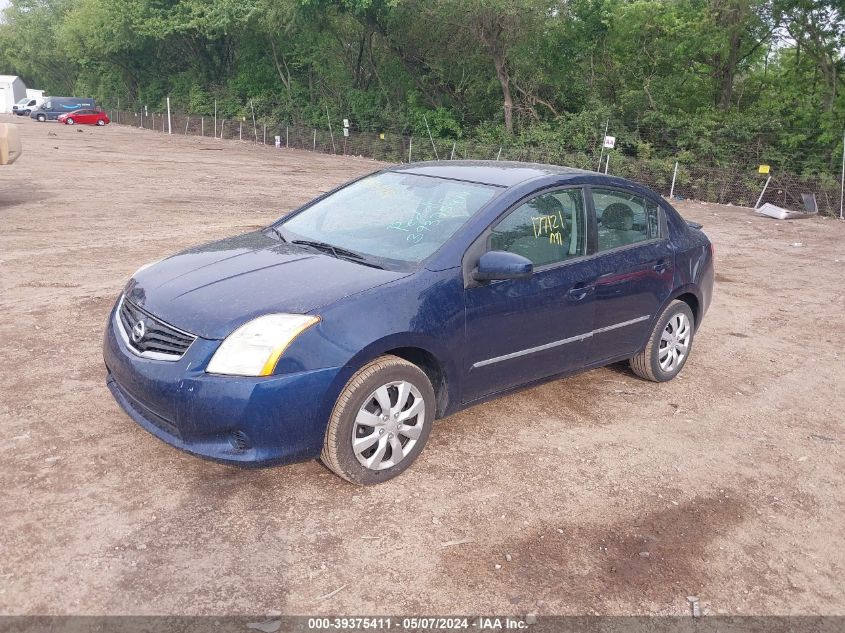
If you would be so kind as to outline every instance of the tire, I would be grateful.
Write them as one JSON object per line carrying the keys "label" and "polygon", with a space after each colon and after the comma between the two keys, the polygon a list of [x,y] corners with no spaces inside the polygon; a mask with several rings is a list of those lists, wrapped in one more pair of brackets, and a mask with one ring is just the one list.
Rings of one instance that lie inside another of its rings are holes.
{"label": "tire", "polygon": [[[419,367],[398,357],[386,355],[372,361],[356,372],[346,385],[335,403],[324,438],[321,460],[328,468],[347,481],[361,485],[377,484],[397,476],[410,466],[423,449],[430,434],[435,415],[435,393],[427,376]],[[420,412],[406,419],[414,424],[402,424],[402,414],[420,406],[425,408]],[[385,396],[389,398],[389,410],[386,418],[380,402]],[[406,452],[395,462],[396,448]],[[357,451],[352,446],[356,438],[362,440]],[[400,407],[399,400],[404,394],[404,400],[398,413],[394,408]]]}
{"label": "tire", "polygon": [[73,118],[67,118],[64,122],[68,125],[74,125],[75,123],[75,122]]}
{"label": "tire", "polygon": [[46,116],[42,114],[43,115],[37,115],[36,119],[37,119],[38,122],[45,122],[46,120]]}
{"label": "tire", "polygon": [[694,334],[694,319],[691,309],[685,302],[675,300],[667,307],[656,322],[646,347],[629,361],[631,369],[639,376],[645,379],[657,382],[669,381],[679,374],[692,351]]}
{"label": "tire", "polygon": [[97,122],[97,126],[103,126],[105,125],[105,121],[102,119],[98,119]]}

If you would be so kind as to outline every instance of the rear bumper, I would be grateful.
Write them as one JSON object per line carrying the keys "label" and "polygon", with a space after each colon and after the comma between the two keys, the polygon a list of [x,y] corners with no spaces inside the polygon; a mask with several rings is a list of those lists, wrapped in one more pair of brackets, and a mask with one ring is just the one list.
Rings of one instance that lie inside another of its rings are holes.
{"label": "rear bumper", "polygon": [[258,466],[295,462],[318,456],[322,446],[326,425],[343,378],[341,368],[330,368],[261,378],[217,376],[204,373],[204,368],[220,342],[198,338],[179,361],[171,362],[142,358],[133,353],[115,332],[113,310],[104,338],[104,358],[107,369],[106,383],[117,402],[136,423],[171,446],[208,459],[243,466]]}

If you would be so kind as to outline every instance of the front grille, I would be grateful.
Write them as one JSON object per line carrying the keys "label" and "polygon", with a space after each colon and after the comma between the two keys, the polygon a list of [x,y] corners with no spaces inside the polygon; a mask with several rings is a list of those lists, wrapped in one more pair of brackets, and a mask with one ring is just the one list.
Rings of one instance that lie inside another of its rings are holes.
{"label": "front grille", "polygon": [[139,308],[123,297],[118,313],[125,336],[125,343],[141,355],[164,360],[177,360],[182,357],[196,337],[175,328],[167,324]]}

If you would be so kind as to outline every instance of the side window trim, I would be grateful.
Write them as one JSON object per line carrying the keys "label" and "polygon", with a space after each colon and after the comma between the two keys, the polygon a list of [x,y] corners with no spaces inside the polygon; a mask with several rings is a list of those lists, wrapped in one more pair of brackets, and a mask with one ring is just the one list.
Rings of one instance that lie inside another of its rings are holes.
{"label": "side window trim", "polygon": [[587,212],[587,222],[588,232],[587,253],[592,256],[598,254],[598,238],[597,219],[591,186],[587,184],[584,188],[585,201]]}

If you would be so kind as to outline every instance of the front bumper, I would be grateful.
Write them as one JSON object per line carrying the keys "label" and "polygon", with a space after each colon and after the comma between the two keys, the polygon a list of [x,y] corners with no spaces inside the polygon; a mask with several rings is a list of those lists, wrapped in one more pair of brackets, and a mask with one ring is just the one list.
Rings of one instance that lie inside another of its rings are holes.
{"label": "front bumper", "polygon": [[197,338],[181,359],[172,362],[142,358],[130,350],[115,330],[115,310],[110,315],[104,341],[104,358],[107,369],[107,385],[118,403],[135,422],[160,439],[175,447],[205,458],[245,466],[257,466],[288,463],[319,456],[330,412],[343,383],[343,368],[330,368],[266,377],[235,377],[206,374],[204,369],[220,342]]}

